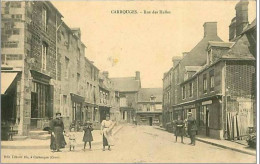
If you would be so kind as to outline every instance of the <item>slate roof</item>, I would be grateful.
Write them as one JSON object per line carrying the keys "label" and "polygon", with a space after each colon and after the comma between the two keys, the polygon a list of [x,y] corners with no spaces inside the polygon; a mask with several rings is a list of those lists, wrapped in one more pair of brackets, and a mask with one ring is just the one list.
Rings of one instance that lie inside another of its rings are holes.
{"label": "slate roof", "polygon": [[180,82],[183,82],[184,79],[183,74],[184,76],[185,66],[202,66],[206,64],[207,60],[207,50],[209,41],[216,41],[221,42],[222,40],[216,35],[209,35],[205,37],[188,53],[188,54],[184,56],[182,60],[180,62]]}
{"label": "slate roof", "polygon": [[162,88],[141,88],[138,94],[138,102],[150,102],[150,98],[151,96],[155,96],[156,98],[155,102],[162,102],[162,98],[163,90]]}
{"label": "slate roof", "polygon": [[243,30],[242,34],[243,34],[255,28],[256,28],[256,19],[254,19],[250,25],[249,24],[247,28]]}
{"label": "slate roof", "polygon": [[122,92],[135,92],[139,91],[140,87],[140,82],[139,80],[135,80],[135,77],[123,77],[119,78],[110,78],[111,80],[114,84],[114,88],[119,91]]}

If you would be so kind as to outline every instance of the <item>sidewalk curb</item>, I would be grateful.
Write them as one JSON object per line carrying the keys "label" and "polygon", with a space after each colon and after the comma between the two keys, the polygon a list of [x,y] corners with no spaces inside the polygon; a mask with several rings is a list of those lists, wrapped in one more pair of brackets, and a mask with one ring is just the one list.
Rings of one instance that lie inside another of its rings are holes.
{"label": "sidewalk curb", "polygon": [[[43,149],[50,148],[50,146],[49,145],[33,146],[10,146],[6,145],[2,146],[1,144],[1,149]],[[118,130],[117,128],[113,134],[114,135],[115,135],[124,127],[121,125],[119,125]],[[102,143],[102,139],[101,141],[94,141],[93,140],[92,145],[97,145],[101,143]],[[83,146],[85,144],[81,143],[76,145],[78,146],[77,147]]]}
{"label": "sidewalk curb", "polygon": [[[234,148],[229,147],[224,145],[219,144],[208,141],[206,141],[202,139],[196,137],[196,139],[197,141],[213,145],[214,146],[216,146],[222,148],[231,150],[246,154],[256,156],[256,153],[253,153],[246,151]],[[153,127],[156,129],[161,130],[168,132],[168,131],[165,130],[167,129],[157,127]]]}
{"label": "sidewalk curb", "polygon": [[246,154],[256,156],[256,153],[253,153],[238,149],[229,147],[224,145],[219,144],[207,141],[204,140],[199,138],[196,138],[196,140],[201,142],[213,145],[219,147],[226,149],[232,150],[235,151]]}

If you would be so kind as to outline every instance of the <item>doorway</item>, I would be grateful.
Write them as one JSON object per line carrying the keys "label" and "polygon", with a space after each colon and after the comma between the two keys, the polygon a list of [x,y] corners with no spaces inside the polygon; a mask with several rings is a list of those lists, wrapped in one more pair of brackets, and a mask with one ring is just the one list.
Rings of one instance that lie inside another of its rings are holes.
{"label": "doorway", "polygon": [[209,110],[207,106],[206,107],[206,136],[207,136],[211,135],[209,133]]}
{"label": "doorway", "polygon": [[152,117],[149,117],[149,125],[152,126],[152,119],[153,121]]}

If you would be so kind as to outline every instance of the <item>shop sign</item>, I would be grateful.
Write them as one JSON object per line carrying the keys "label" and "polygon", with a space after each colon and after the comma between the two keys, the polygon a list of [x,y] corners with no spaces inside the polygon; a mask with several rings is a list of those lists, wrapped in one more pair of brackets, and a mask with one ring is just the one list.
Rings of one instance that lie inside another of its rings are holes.
{"label": "shop sign", "polygon": [[210,100],[202,102],[202,105],[207,105],[212,104],[212,100]]}
{"label": "shop sign", "polygon": [[174,110],[182,110],[182,107],[175,107]]}
{"label": "shop sign", "polygon": [[189,105],[182,107],[185,109],[195,108],[195,104],[191,105]]}

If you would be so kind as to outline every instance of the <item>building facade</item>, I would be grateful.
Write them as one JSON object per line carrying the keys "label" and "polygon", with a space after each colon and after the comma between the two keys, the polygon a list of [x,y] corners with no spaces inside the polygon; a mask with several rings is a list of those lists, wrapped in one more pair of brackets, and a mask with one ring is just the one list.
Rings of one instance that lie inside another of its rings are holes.
{"label": "building facade", "polygon": [[[192,112],[197,121],[197,124],[199,128],[198,133],[204,135],[214,138],[223,139],[243,139],[248,132],[248,128],[255,128],[255,111],[256,113],[255,103],[256,77],[255,72],[256,67],[255,59],[256,53],[255,49],[256,41],[256,24],[254,20],[252,24],[245,26],[245,21],[239,24],[241,18],[247,21],[247,7],[248,3],[241,1],[236,6],[237,17],[231,20],[230,31],[230,39],[234,42],[224,42],[216,38],[215,40],[208,40],[199,43],[189,54],[194,54],[198,53],[198,55],[205,54],[203,58],[195,60],[191,56],[185,55],[174,69],[182,70],[179,76],[172,78],[179,80],[177,96],[177,102],[173,106],[173,117],[181,116],[183,119],[187,119],[187,112]],[[203,33],[212,35],[216,33],[213,23],[210,25],[204,24],[204,30],[210,29],[210,33],[206,32]],[[170,122],[173,120],[166,119],[170,116],[166,116],[162,118]],[[241,28],[235,26],[243,26],[244,31],[238,30]],[[185,61],[192,60],[193,66]],[[196,47],[205,47],[196,49]],[[197,61],[197,65],[193,64]]]}
{"label": "building facade", "polygon": [[129,77],[115,78],[111,78],[112,81],[114,85],[115,90],[118,91],[119,91],[120,107],[121,121],[122,122],[132,123],[133,119],[136,115],[136,112],[138,108],[137,101],[138,103],[138,93],[141,87],[140,71],[136,71],[136,76],[134,77]]}
{"label": "building facade", "polygon": [[85,51],[86,47],[81,40],[81,32],[79,28],[70,28],[66,23],[62,21],[62,16],[56,8],[48,1],[19,1],[7,2],[1,2],[2,12],[1,23],[2,29],[1,34],[2,38],[1,43],[1,57],[2,61],[1,66],[1,97],[3,101],[1,104],[2,124],[11,126],[17,131],[19,135],[28,135],[29,131],[42,130],[49,126],[49,121],[54,117],[56,112],[61,112],[64,123],[66,128],[77,125],[81,125],[88,121],[92,121],[95,125],[100,126],[102,109],[108,107],[114,116],[119,118],[119,93],[113,87],[111,80],[107,77],[101,76],[99,69],[87,57]]}
{"label": "building facade", "polygon": [[[12,76],[7,75],[9,70],[14,73],[16,70],[16,77],[7,84],[5,80],[1,82],[6,86],[7,90],[2,89],[1,98],[13,94],[16,96],[12,99],[13,104],[9,104],[5,101],[2,101],[2,112],[6,114],[11,106],[13,113],[2,117],[2,120],[4,120],[10,124],[14,125],[20,135],[27,135],[29,130],[43,127],[53,115],[55,106],[58,104],[58,95],[56,90],[54,89],[59,78],[56,73],[61,70],[56,69],[57,54],[56,51],[56,33],[57,25],[61,20],[62,15],[59,12],[50,2],[40,2],[17,1],[13,2],[1,2],[2,11],[1,24],[3,29],[1,32],[2,36],[1,45],[2,73],[6,73],[6,79]],[[10,94],[8,93],[8,89],[12,90]],[[9,88],[13,86],[15,88]]]}
{"label": "building facade", "polygon": [[139,92],[138,93],[138,109],[136,112],[136,120],[138,125],[145,125],[154,126],[152,125],[160,126],[162,123],[162,88],[141,88]]}

